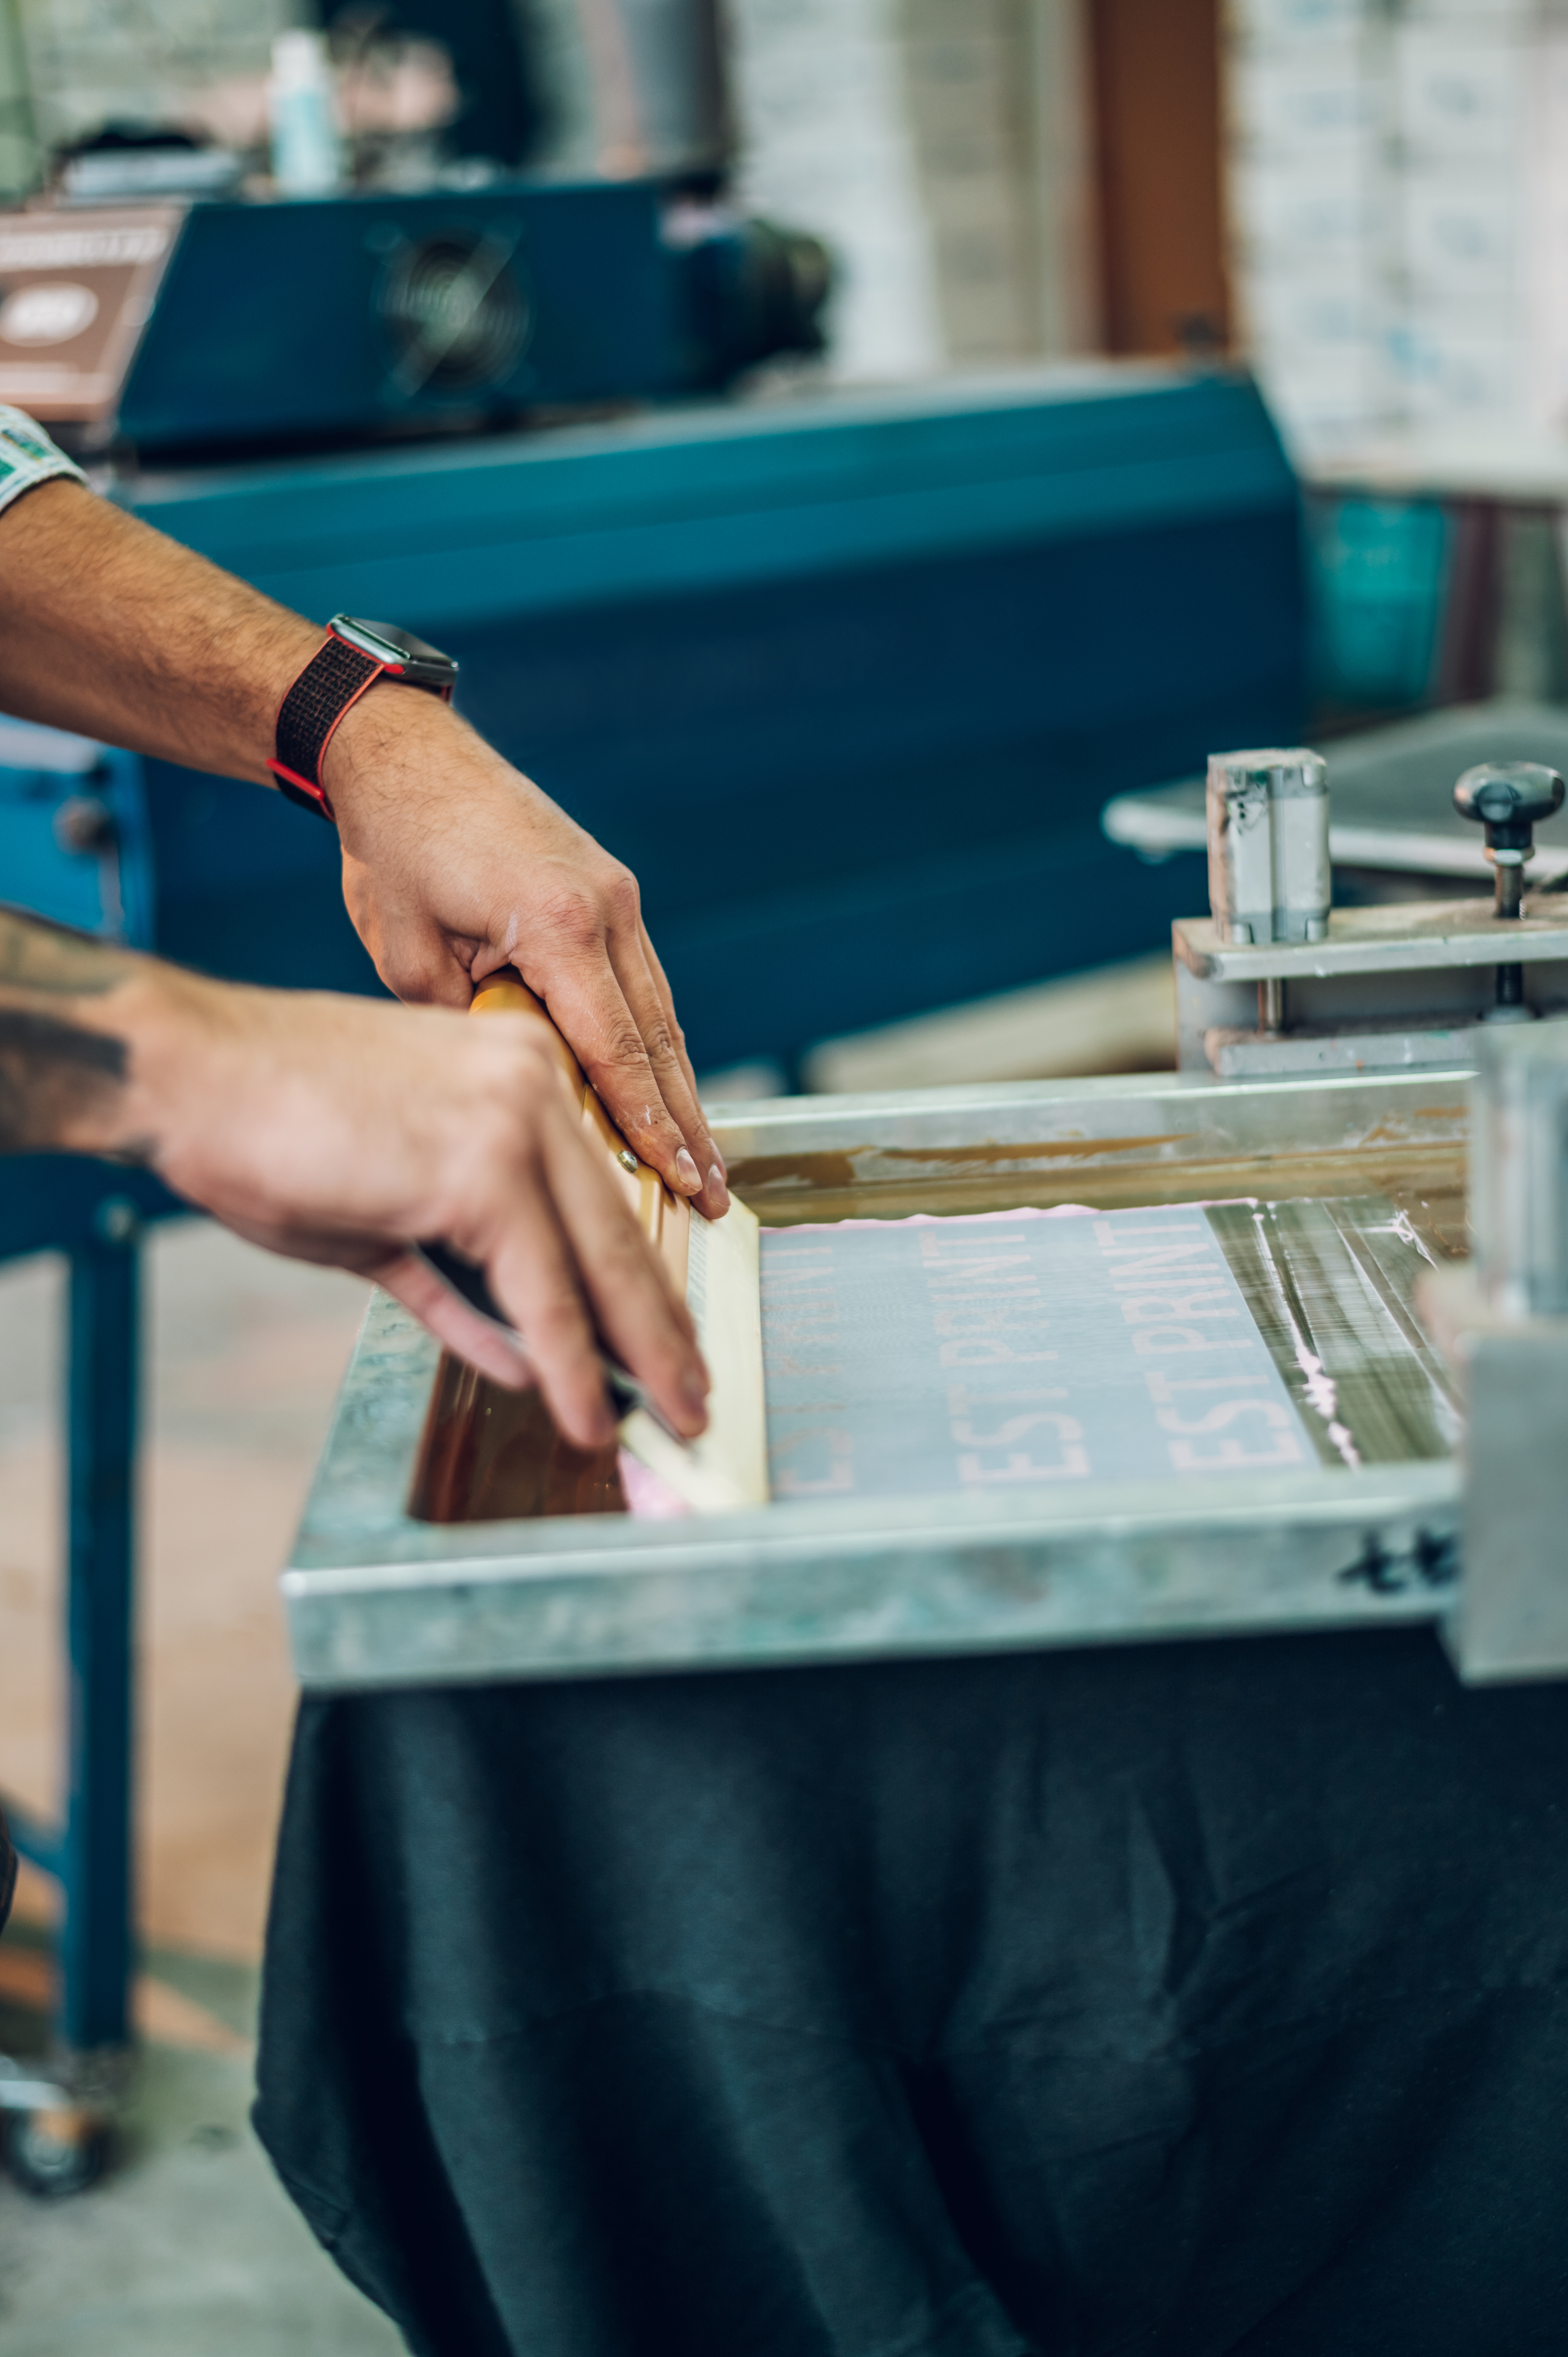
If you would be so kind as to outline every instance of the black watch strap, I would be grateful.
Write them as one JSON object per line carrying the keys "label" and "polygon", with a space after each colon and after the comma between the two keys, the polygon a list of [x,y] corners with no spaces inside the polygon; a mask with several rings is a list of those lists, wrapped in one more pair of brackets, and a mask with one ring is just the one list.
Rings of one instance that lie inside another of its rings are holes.
{"label": "black watch strap", "polygon": [[278,792],[335,826],[336,820],[321,780],[321,759],[338,721],[388,667],[328,630],[325,643],[317,649],[279,706],[275,753],[267,765],[278,782]]}
{"label": "black watch strap", "polygon": [[387,667],[331,633],[293,683],[277,713],[274,759],[268,763],[284,794],[331,822],[334,815],[320,781],[320,765],[330,737],[345,714]]}
{"label": "black watch strap", "polygon": [[[417,641],[403,640],[407,654],[392,651],[382,661],[339,635],[337,622],[350,630],[369,629],[339,616],[328,629],[326,640],[289,688],[276,716],[274,756],[266,764],[284,796],[334,823],[335,814],[321,781],[321,768],[330,739],[343,717],[379,678],[388,676],[449,700],[456,665]],[[446,684],[409,675],[415,659],[446,675]]]}

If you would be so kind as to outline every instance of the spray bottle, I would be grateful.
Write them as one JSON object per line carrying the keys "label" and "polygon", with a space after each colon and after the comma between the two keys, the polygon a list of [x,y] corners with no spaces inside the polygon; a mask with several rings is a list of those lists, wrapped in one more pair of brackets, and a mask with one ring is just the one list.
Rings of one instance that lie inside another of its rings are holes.
{"label": "spray bottle", "polygon": [[278,193],[293,198],[330,194],[343,183],[342,149],[336,121],[330,61],[324,36],[312,30],[295,29],[283,32],[274,40],[268,91],[273,176]]}

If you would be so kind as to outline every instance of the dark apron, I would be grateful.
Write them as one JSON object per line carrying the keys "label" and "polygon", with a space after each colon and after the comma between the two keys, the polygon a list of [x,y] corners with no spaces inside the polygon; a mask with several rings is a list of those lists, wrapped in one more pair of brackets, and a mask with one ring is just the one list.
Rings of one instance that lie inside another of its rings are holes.
{"label": "dark apron", "polygon": [[271,1922],[256,2124],[286,2184],[325,2244],[425,2357],[1563,2357],[1568,2327],[1568,1686],[1466,1693],[1427,1632],[1380,1632],[901,1664],[406,1693],[306,1703],[297,1730]]}

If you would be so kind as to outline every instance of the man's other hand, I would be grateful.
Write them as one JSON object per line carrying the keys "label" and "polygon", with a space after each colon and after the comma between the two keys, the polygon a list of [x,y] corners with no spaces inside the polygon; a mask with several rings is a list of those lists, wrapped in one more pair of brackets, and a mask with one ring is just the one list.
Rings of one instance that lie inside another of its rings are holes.
{"label": "man's other hand", "polygon": [[[78,1001],[74,1018],[126,1043],[124,1082],[95,1093],[91,1115],[69,1142],[87,1150],[135,1152],[182,1194],[242,1234],[283,1254],[353,1269],[392,1291],[446,1344],[501,1384],[520,1388],[535,1374],[560,1429],[580,1448],[604,1445],[616,1428],[599,1370],[597,1338],[645,1384],[672,1426],[690,1437],[704,1426],[707,1382],[690,1316],[569,1109],[542,1026],[504,1014],[478,1022],[441,1009],[397,1007],[321,994],[278,993],[216,985],[150,961],[135,960],[108,994]],[[410,1247],[416,1239],[443,1239],[486,1270],[492,1294],[526,1342],[526,1361],[494,1325],[464,1304]]]}

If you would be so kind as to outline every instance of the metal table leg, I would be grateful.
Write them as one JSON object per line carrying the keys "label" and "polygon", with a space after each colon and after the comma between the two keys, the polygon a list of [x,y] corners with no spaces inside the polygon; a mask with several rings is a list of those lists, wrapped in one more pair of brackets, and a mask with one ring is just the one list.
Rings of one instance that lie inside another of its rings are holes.
{"label": "metal table leg", "polygon": [[103,2124],[128,2039],[133,1945],[134,1476],[139,1365],[139,1218],[133,1203],[112,1197],[99,1206],[91,1239],[69,1254],[67,1415],[69,1443],[67,1628],[69,1677],[66,1816],[59,1835],[11,1812],[17,1850],[59,1879],[62,1896],[59,2032],[62,2053],[46,2072],[0,2061],[0,2114],[10,2114],[9,2157],[14,2172],[37,2191],[65,2192],[91,2181],[101,2158]]}
{"label": "metal table leg", "polygon": [[132,1953],[133,1608],[133,1504],[138,1360],[139,1226],[133,1206],[112,1199],[101,1207],[93,1241],[71,1254],[70,1263],[68,1415],[69,1437],[68,1798],[60,1860],[64,1899],[61,1963],[61,2030],[67,2047],[79,2053],[126,2042]]}

